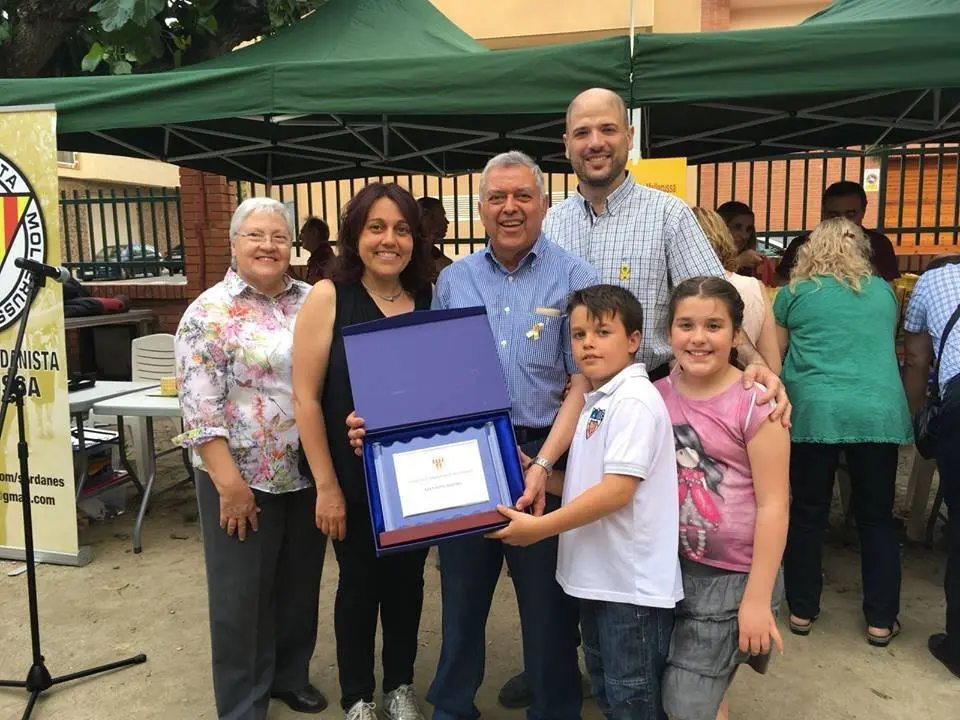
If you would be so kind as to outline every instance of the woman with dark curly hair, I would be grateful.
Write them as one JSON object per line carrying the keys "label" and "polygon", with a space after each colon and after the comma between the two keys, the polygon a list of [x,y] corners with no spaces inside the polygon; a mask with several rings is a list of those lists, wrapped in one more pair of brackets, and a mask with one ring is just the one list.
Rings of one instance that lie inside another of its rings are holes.
{"label": "woman with dark curly hair", "polygon": [[299,314],[294,337],[293,382],[296,419],[301,439],[300,467],[303,474],[313,479],[317,488],[316,527],[333,540],[340,571],[334,617],[342,706],[348,720],[376,720],[373,701],[375,636],[379,614],[383,636],[383,683],[385,716],[393,720],[422,720],[412,685],[423,596],[423,572],[427,550],[417,550],[378,558],[374,548],[362,463],[348,444],[346,418],[354,409],[342,332],[345,326],[430,308],[432,267],[429,243],[422,233],[420,209],[411,194],[396,184],[373,183],[360,190],[344,209],[339,236],[339,252],[332,268],[332,277],[314,285]]}

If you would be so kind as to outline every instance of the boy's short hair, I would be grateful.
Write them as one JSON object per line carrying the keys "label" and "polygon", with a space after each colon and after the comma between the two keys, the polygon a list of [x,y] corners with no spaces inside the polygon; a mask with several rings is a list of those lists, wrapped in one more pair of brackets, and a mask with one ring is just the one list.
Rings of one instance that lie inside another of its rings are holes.
{"label": "boy's short hair", "polygon": [[569,317],[575,308],[582,306],[586,308],[589,316],[600,319],[608,315],[618,315],[628,335],[639,331],[642,335],[643,325],[643,311],[641,303],[629,290],[619,286],[608,284],[598,284],[574,292],[569,296],[566,312]]}

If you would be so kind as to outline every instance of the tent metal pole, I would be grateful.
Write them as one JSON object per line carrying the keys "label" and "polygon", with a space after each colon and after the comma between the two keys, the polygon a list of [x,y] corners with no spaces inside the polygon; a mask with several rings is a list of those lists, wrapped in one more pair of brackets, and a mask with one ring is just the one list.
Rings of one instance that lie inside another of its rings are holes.
{"label": "tent metal pole", "polygon": [[[633,107],[629,108],[630,123],[633,127],[633,147],[629,155],[629,160],[634,163],[642,158],[642,110]],[[633,76],[633,64],[635,52],[635,0],[629,0],[629,35],[630,67],[629,80],[632,100]]]}

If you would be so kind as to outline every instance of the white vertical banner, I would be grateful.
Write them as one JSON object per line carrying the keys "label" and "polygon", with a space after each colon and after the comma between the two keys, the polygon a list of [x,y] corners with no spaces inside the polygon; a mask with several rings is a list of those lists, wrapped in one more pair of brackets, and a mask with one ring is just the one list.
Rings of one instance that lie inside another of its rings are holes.
{"label": "white vertical banner", "polygon": [[[26,384],[25,426],[29,452],[29,482],[34,542],[38,561],[67,564],[84,563],[78,545],[65,344],[62,287],[49,280],[40,291],[30,312],[18,369]],[[14,264],[16,257],[56,265],[60,263],[60,244],[58,224],[58,184],[56,150],[56,112],[51,108],[0,108],[0,372],[4,377],[14,358],[13,350],[21,316],[27,311],[29,276]],[[0,437],[0,557],[18,559],[24,558],[24,536],[16,406],[9,406]]]}

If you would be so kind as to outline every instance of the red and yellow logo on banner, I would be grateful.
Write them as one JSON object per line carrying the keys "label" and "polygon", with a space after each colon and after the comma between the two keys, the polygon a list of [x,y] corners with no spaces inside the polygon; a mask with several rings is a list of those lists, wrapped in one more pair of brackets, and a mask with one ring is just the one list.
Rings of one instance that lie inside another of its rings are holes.
{"label": "red and yellow logo on banner", "polygon": [[0,237],[3,241],[3,245],[0,249],[0,264],[4,261],[23,218],[31,198],[27,195],[8,195],[2,198],[2,207],[0,207]]}

